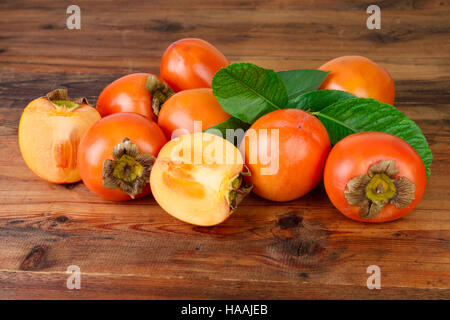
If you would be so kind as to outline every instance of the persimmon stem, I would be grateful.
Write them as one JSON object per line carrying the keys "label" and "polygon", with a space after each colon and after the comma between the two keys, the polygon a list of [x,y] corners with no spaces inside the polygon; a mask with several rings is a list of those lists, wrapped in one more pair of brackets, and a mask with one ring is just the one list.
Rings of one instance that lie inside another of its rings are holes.
{"label": "persimmon stem", "polygon": [[168,87],[166,83],[158,79],[156,76],[150,75],[147,79],[146,83],[146,87],[149,92],[152,96],[152,108],[155,116],[158,116],[161,108],[165,101],[173,95],[174,91],[169,87]]}
{"label": "persimmon stem", "polygon": [[251,191],[253,187],[253,185],[245,183],[243,177],[244,175],[249,177],[250,173],[247,167],[244,166],[244,170],[232,179],[230,185],[231,185],[231,189],[229,192],[227,199],[229,206],[231,210],[230,214],[234,212],[237,208],[240,203]]}
{"label": "persimmon stem", "polygon": [[383,185],[380,183],[379,183],[376,188],[377,195],[378,194],[382,194],[383,192]]}
{"label": "persimmon stem", "polygon": [[67,109],[72,111],[77,108],[81,105],[85,104],[87,105],[89,104],[86,98],[84,97],[77,98],[75,99],[71,99],[68,94],[68,89],[66,88],[58,88],[46,94],[46,98],[58,109]]}

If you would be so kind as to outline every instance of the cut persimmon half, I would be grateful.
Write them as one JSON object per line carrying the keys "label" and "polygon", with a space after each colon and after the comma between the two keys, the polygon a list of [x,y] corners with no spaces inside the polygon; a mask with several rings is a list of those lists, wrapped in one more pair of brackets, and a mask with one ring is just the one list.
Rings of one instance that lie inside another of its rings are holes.
{"label": "cut persimmon half", "polygon": [[196,133],[183,135],[168,142],[161,150],[151,171],[150,182],[153,196],[160,206],[167,212],[178,219],[191,224],[202,226],[209,226],[216,225],[224,221],[236,210],[238,205],[251,190],[251,185],[246,185],[243,180],[243,176],[247,173],[241,153],[232,143],[220,137],[207,133],[198,132]]}
{"label": "cut persimmon half", "polygon": [[73,99],[68,98],[67,89],[57,89],[42,97],[34,100],[29,103],[22,114],[19,126],[19,145],[23,159],[32,172],[42,179],[54,183],[71,183],[79,181],[80,177],[77,167],[77,153],[78,145],[83,135],[94,123],[98,121],[101,117],[94,107],[90,106],[85,98]]}

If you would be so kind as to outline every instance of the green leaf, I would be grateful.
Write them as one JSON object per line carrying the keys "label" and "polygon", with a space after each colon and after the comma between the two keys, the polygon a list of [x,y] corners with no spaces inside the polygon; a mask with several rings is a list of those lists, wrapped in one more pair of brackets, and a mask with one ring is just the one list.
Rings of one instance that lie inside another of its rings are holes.
{"label": "green leaf", "polygon": [[327,76],[329,72],[326,72],[318,70],[311,70],[308,69],[304,70],[296,70],[284,71],[278,72],[284,82],[286,86],[289,100],[294,99],[300,95],[307,92],[318,89]]}
{"label": "green leaf", "polygon": [[292,101],[293,105],[290,107],[305,110],[313,112],[322,110],[324,108],[341,100],[352,98],[356,97],[350,93],[344,91],[334,90],[315,90],[317,91],[312,91],[302,94]]}
{"label": "green leaf", "polygon": [[414,121],[406,117],[406,115],[399,111],[393,106],[379,102],[373,99],[359,98],[354,98],[339,101],[319,111],[311,113],[318,117],[327,129],[332,144],[336,143],[347,135],[358,132],[374,131],[385,132],[392,134],[404,140],[414,148],[422,159],[426,168],[427,178],[430,174],[430,167],[433,156],[426,139],[419,128]]}
{"label": "green leaf", "polygon": [[244,122],[234,117],[230,117],[230,118],[221,123],[204,130],[206,132],[225,138],[237,146],[239,145],[244,135],[246,130],[250,127],[250,124]]}
{"label": "green leaf", "polygon": [[281,77],[272,70],[262,68],[250,63],[234,63],[217,71],[212,80],[212,86],[213,92],[221,106],[226,112],[239,119],[247,123],[251,124],[260,117],[272,111],[283,108],[287,105],[288,96],[286,87]]}

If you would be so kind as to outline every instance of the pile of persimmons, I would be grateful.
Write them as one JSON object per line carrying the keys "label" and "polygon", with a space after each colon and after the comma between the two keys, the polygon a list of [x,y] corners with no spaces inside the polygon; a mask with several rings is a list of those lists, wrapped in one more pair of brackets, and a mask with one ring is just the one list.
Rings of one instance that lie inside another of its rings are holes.
{"label": "pile of persimmons", "polygon": [[[406,141],[387,133],[377,132],[363,132],[347,136],[332,148],[327,131],[319,119],[304,110],[294,109],[277,110],[264,115],[251,124],[240,144],[236,146],[224,138],[204,131],[230,119],[231,115],[224,111],[211,89],[211,81],[217,71],[229,65],[227,58],[211,44],[199,39],[182,39],[170,45],[163,54],[159,76],[146,73],[134,73],[122,77],[109,84],[99,95],[96,107],[91,106],[85,98],[70,99],[66,89],[57,89],[29,103],[22,115],[19,127],[19,143],[23,158],[30,169],[40,178],[53,183],[72,183],[81,180],[91,191],[108,200],[125,201],[146,196],[152,193],[159,205],[172,216],[191,224],[206,226],[219,224],[229,217],[248,193],[253,192],[263,198],[274,201],[289,201],[307,194],[323,179],[328,196],[337,209],[347,216],[357,221],[378,222],[394,220],[404,216],[416,206],[423,194],[426,180],[425,166],[417,153]],[[318,69],[330,72],[320,88],[345,91],[359,97],[371,98],[393,105],[395,92],[393,80],[387,71],[369,59],[358,56],[346,56],[329,61]],[[271,158],[265,160],[262,154],[272,154]],[[276,134],[266,134],[273,129],[277,130]]]}

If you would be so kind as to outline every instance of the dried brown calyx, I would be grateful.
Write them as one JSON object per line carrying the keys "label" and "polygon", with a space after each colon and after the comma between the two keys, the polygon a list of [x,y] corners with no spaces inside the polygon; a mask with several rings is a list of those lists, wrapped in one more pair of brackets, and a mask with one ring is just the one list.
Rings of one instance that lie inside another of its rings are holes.
{"label": "dried brown calyx", "polygon": [[244,165],[244,171],[240,172],[237,176],[231,179],[230,184],[230,189],[227,196],[227,200],[231,210],[230,214],[234,212],[237,208],[240,203],[251,191],[254,185],[249,184],[245,184],[243,177],[246,176],[250,176],[251,174],[247,166]]}
{"label": "dried brown calyx", "polygon": [[68,90],[65,88],[58,88],[46,94],[46,97],[57,109],[62,110],[68,110],[72,111],[74,110],[81,105],[85,104],[89,104],[86,98],[82,97],[81,98],[71,99],[68,95]]}
{"label": "dried brown calyx", "polygon": [[127,137],[124,141],[114,147],[113,152],[113,160],[108,159],[103,162],[103,186],[112,189],[119,188],[126,193],[132,198],[141,193],[145,187],[149,182],[150,171],[155,161],[155,157],[151,155],[143,153],[140,153],[138,147],[130,142],[130,141]]}
{"label": "dried brown calyx", "polygon": [[155,116],[159,116],[159,112],[164,102],[174,94],[174,91],[169,87],[168,87],[166,83],[158,79],[156,76],[150,75],[147,79],[146,83],[146,87],[152,96],[152,108]]}
{"label": "dried brown calyx", "polygon": [[416,187],[414,183],[405,177],[394,177],[399,172],[395,165],[395,160],[381,160],[370,167],[367,174],[364,174],[351,179],[347,184],[344,194],[346,199],[350,205],[360,207],[360,217],[368,219],[374,218],[383,208],[386,204],[390,203],[397,208],[404,208],[414,201]]}

